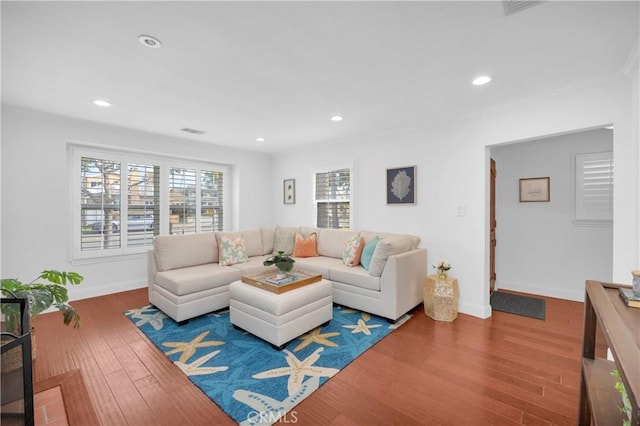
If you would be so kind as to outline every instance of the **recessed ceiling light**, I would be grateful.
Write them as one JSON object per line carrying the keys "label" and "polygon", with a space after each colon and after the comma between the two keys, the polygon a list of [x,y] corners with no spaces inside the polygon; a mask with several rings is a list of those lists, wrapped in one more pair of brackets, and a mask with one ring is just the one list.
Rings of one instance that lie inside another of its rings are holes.
{"label": "recessed ceiling light", "polygon": [[157,38],[147,35],[141,35],[137,38],[139,42],[146,47],[153,48],[160,48],[161,46],[161,42]]}
{"label": "recessed ceiling light", "polygon": [[473,80],[472,83],[474,85],[483,85],[488,83],[491,81],[491,77],[487,76],[479,76]]}
{"label": "recessed ceiling light", "polygon": [[93,101],[94,105],[96,105],[102,107],[110,107],[111,105],[111,103],[107,101],[99,99],[97,99]]}
{"label": "recessed ceiling light", "polygon": [[331,121],[338,122],[343,120],[343,117],[341,116],[336,115],[331,117]]}
{"label": "recessed ceiling light", "polygon": [[263,142],[266,140],[264,139],[265,138],[260,137],[256,138],[256,141],[259,142]]}

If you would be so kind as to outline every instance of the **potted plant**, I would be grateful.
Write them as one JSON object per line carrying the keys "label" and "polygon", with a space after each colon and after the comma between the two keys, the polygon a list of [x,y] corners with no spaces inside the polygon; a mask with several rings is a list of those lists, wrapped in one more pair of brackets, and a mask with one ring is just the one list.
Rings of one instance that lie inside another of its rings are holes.
{"label": "potted plant", "polygon": [[[67,303],[68,297],[67,284],[78,285],[85,279],[76,272],[68,272],[53,270],[45,270],[34,280],[26,284],[17,279],[1,279],[0,284],[3,296],[12,295],[18,298],[26,298],[29,303],[30,318],[34,317],[53,306],[62,313],[64,325],[68,325],[72,323],[74,328],[78,328],[80,324],[80,317],[73,307]],[[8,305],[3,310],[3,320],[8,329],[14,330],[19,320],[19,312],[13,312]],[[46,280],[46,282],[38,282],[38,280]]]}
{"label": "potted plant", "polygon": [[292,270],[295,262],[289,255],[285,255],[283,251],[278,251],[278,253],[267,258],[263,263],[264,266],[268,266],[275,265],[278,270],[279,270],[281,275],[284,275]]}

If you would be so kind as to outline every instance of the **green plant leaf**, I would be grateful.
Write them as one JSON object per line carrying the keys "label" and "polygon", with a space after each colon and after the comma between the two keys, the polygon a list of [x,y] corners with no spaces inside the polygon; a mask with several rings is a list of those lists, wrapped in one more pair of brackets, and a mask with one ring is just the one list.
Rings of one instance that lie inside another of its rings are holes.
{"label": "green plant leaf", "polygon": [[80,328],[80,318],[79,316],[73,307],[67,304],[57,304],[56,307],[62,313],[63,317],[63,321],[65,325],[69,325],[73,321],[73,328]]}
{"label": "green plant leaf", "polygon": [[79,285],[84,280],[83,276],[77,273],[73,272],[67,272],[67,277],[71,284],[75,285]]}
{"label": "green plant leaf", "polygon": [[2,279],[0,283],[1,288],[6,290],[13,291],[17,290],[22,284],[21,282],[16,279]]}
{"label": "green plant leaf", "polygon": [[[43,270],[39,276],[28,284],[24,284],[17,279],[1,279],[2,289],[12,291],[16,297],[26,298],[29,302],[30,316],[34,317],[39,314],[54,306],[61,311],[65,325],[68,325],[73,322],[74,328],[80,327],[80,322],[79,315],[71,306],[67,304],[69,298],[67,289],[65,287],[67,284],[78,285],[84,280],[83,276],[75,272],[69,272],[53,270]],[[49,283],[37,282],[38,279],[46,280]]]}

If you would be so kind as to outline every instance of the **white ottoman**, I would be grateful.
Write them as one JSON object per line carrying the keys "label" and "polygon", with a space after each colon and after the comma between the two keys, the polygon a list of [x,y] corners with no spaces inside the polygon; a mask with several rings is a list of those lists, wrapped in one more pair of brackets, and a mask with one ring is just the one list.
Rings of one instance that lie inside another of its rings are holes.
{"label": "white ottoman", "polygon": [[321,281],[279,294],[274,293],[252,286],[241,281],[235,281],[231,283],[229,288],[230,300],[230,322],[237,327],[241,328],[281,349],[288,342],[332,319],[332,283],[323,279]]}

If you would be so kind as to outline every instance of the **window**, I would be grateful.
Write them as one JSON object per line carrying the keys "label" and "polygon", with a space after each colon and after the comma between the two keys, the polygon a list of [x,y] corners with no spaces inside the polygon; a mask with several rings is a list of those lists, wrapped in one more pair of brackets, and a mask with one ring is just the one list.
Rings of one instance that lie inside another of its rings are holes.
{"label": "window", "polygon": [[613,161],[612,152],[606,152],[575,154],[575,188],[574,211],[574,224],[579,225],[585,225],[590,226],[611,224],[613,219]]}
{"label": "window", "polygon": [[73,259],[80,259],[141,253],[153,244],[154,236],[162,234],[182,234],[202,232],[222,231],[224,227],[224,177],[228,169],[224,166],[164,158],[153,154],[145,155],[96,149],[70,145],[70,156],[74,171],[71,175],[72,194],[74,230]]}
{"label": "window", "polygon": [[320,228],[347,229],[351,227],[351,168],[341,168],[332,170],[317,172],[315,174],[315,184],[314,199],[316,206],[316,226]]}
{"label": "window", "polygon": [[171,168],[169,174],[169,194],[170,234],[191,234],[196,232],[196,169],[175,168]]}
{"label": "window", "polygon": [[121,162],[87,157],[82,157],[81,162],[80,197],[81,225],[81,250],[98,250],[119,248],[121,244],[120,237],[120,199],[121,195],[120,182]]}
{"label": "window", "polygon": [[159,192],[159,166],[148,164],[128,164],[128,179],[127,196],[128,202],[127,223],[127,246],[148,246],[152,244],[154,235],[156,235],[159,228],[158,194]]}
{"label": "window", "polygon": [[203,170],[200,175],[201,183],[200,187],[201,197],[201,217],[200,221],[201,225],[202,232],[211,231],[221,231],[223,226],[223,206],[222,202],[223,192],[223,175],[221,172],[209,170]]}

